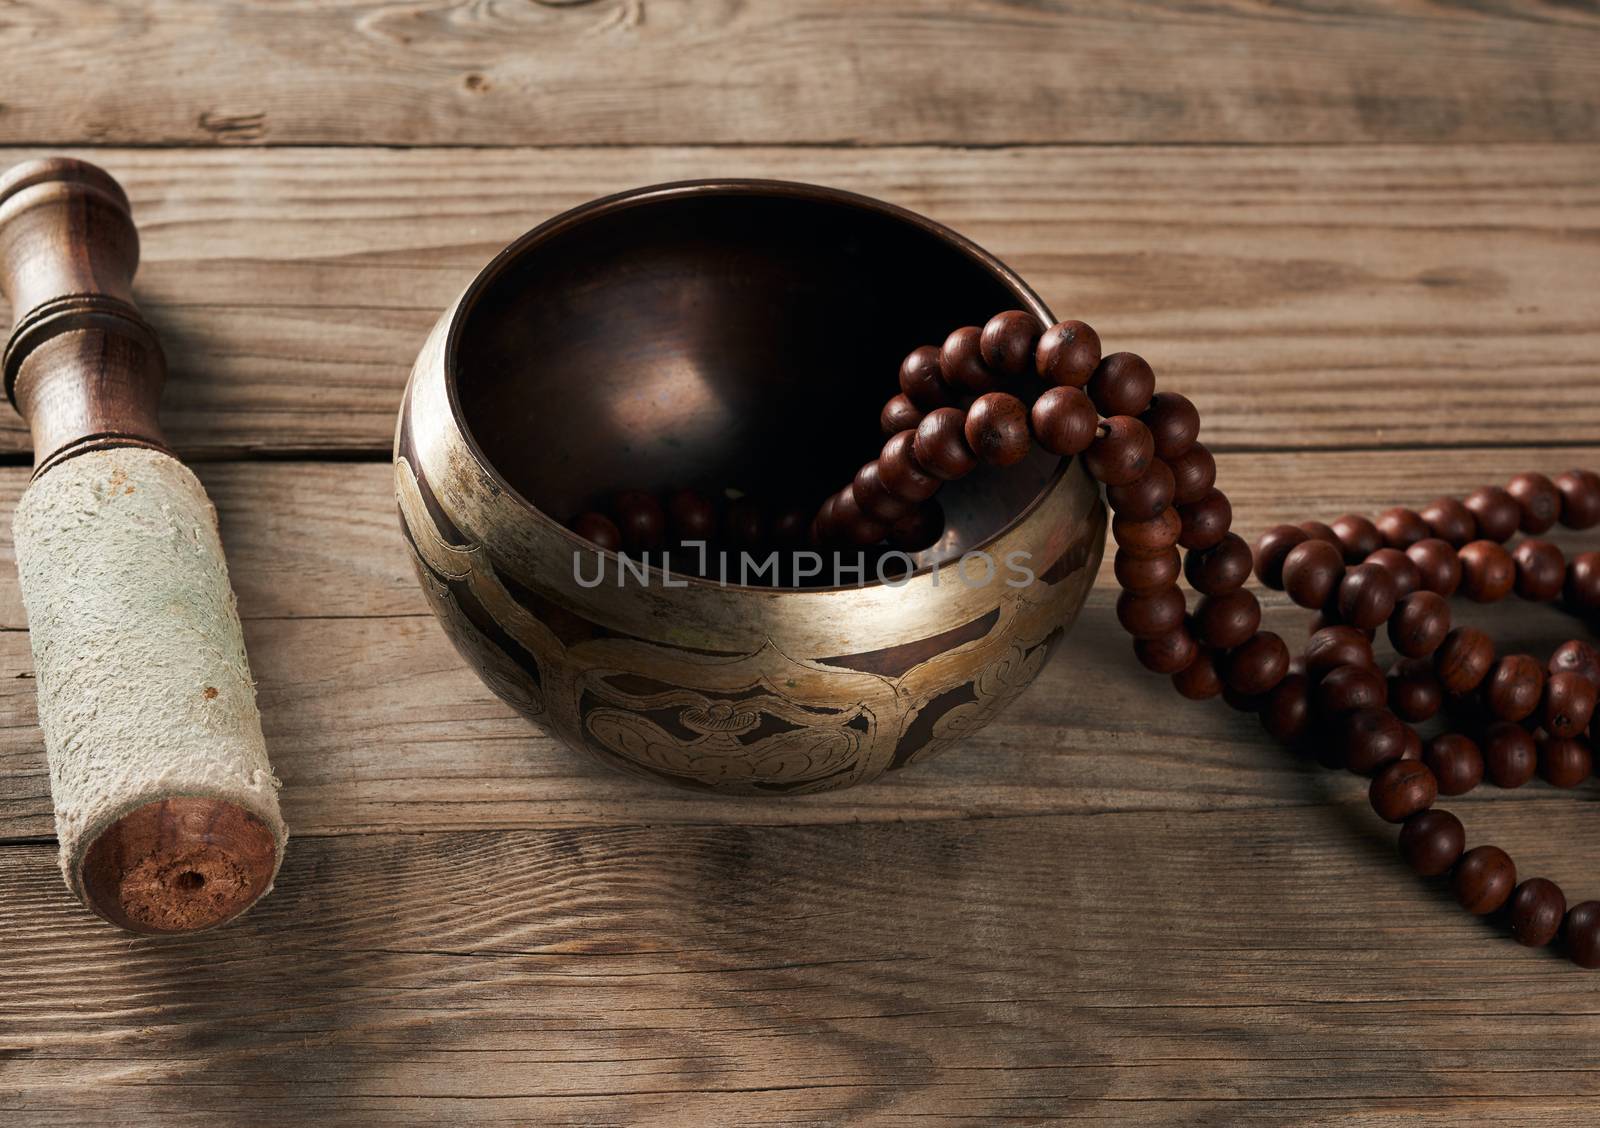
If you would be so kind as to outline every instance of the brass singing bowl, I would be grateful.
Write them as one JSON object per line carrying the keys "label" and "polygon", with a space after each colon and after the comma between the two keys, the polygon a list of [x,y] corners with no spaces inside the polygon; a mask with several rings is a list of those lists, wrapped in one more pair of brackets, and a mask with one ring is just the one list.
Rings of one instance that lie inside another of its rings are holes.
{"label": "brass singing bowl", "polygon": [[1006,470],[983,469],[941,491],[948,527],[908,579],[815,587],[737,586],[653,570],[645,583],[563,524],[616,490],[694,487],[716,496],[732,486],[753,497],[827,496],[881,447],[876,421],[906,352],[1011,307],[1054,321],[1043,301],[1001,261],[934,221],[864,196],[808,185],[758,180],[656,185],[589,203],[540,225],[499,254],[440,318],[416,360],[401,409],[395,447],[396,487],[404,531],[430,604],[459,651],[497,695],[565,743],[630,772],[706,791],[789,795],[849,786],[925,758],[984,726],[1031,682],[1079,611],[1102,559],[1106,510],[1082,465],[1040,451]]}

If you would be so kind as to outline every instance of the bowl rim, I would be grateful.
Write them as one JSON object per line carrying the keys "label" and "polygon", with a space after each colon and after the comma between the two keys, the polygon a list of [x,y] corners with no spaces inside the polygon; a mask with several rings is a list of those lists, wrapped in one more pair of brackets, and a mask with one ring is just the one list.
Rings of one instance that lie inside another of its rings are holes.
{"label": "bowl rim", "polygon": [[[474,277],[454,303],[442,350],[443,384],[453,425],[482,473],[526,514],[575,548],[609,556],[622,554],[593,544],[541,509],[512,485],[479,445],[459,402],[457,380],[460,340],[464,325],[486,292],[511,266],[542,243],[583,224],[611,214],[680,199],[722,196],[772,197],[840,205],[875,214],[913,227],[953,248],[997,279],[1044,325],[1055,324],[1055,315],[1031,286],[1011,267],[968,237],[913,210],[854,191],[804,182],[764,178],[721,177],[660,182],[601,196],[555,214],[503,247]],[[1079,460],[1064,456],[1034,496],[1008,522],[960,556],[920,567],[894,581],[897,587],[942,568],[959,565],[966,553],[983,551],[1027,521]],[[857,584],[798,587],[763,586],[728,583],[684,573],[670,573],[676,583],[735,592],[764,593],[821,593],[870,589],[889,585],[878,577]],[[648,562],[651,572],[663,572],[660,563]]]}

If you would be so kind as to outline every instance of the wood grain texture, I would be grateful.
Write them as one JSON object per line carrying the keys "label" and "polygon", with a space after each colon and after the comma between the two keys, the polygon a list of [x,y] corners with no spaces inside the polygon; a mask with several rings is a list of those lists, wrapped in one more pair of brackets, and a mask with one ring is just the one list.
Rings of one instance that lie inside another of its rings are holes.
{"label": "wood grain texture", "polygon": [[1191,0],[1107,4],[1089,0],[904,0],[889,6],[822,0],[453,0],[424,4],[377,0],[91,2],[87,0],[24,0],[7,6],[0,47],[12,64],[0,141],[202,145],[361,144],[917,143],[1490,141],[1600,140],[1600,20],[1588,4],[1378,2],[1204,4]]}

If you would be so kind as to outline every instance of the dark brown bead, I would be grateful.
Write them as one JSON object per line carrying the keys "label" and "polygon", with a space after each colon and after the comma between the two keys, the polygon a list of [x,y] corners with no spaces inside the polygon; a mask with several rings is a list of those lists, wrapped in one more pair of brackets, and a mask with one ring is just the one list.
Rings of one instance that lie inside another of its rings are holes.
{"label": "dark brown bead", "polygon": [[1437,538],[1429,538],[1410,546],[1406,551],[1407,557],[1417,566],[1420,579],[1420,588],[1448,598],[1457,591],[1461,578],[1461,568],[1457,550],[1446,542]]}
{"label": "dark brown bead", "polygon": [[1190,700],[1206,700],[1217,696],[1223,691],[1224,685],[1220,663],[1222,655],[1215,651],[1202,648],[1193,662],[1172,677],[1173,685],[1179,694]]}
{"label": "dark brown bead", "polygon": [[1343,547],[1336,532],[1328,525],[1319,521],[1306,521],[1301,523],[1299,527],[1307,534],[1310,539],[1324,541],[1339,549],[1342,557]]}
{"label": "dark brown bead", "polygon": [[1270,631],[1260,631],[1233,651],[1228,658],[1226,684],[1240,694],[1252,696],[1268,693],[1283,679],[1287,672],[1290,656],[1286,645],[1280,636]]}
{"label": "dark brown bead", "polygon": [[1430,662],[1421,658],[1401,658],[1390,670],[1387,681],[1389,705],[1401,719],[1414,724],[1425,722],[1438,714],[1443,705],[1444,693]]}
{"label": "dark brown bead", "polygon": [[1600,523],[1600,476],[1591,471],[1574,469],[1558,475],[1554,483],[1562,498],[1561,521],[1566,527],[1581,530],[1591,528]]}
{"label": "dark brown bead", "polygon": [[1408,818],[1431,807],[1437,796],[1437,786],[1431,771],[1425,764],[1414,760],[1397,759],[1385,765],[1374,775],[1369,788],[1369,803],[1380,818],[1391,823],[1402,823]]}
{"label": "dark brown bead", "polygon": [[1186,627],[1182,626],[1157,639],[1139,639],[1134,642],[1135,653],[1139,661],[1148,669],[1156,673],[1171,674],[1181,671],[1194,661],[1199,652],[1198,644]]}
{"label": "dark brown bead", "polygon": [[1181,529],[1181,522],[1176,510],[1168,509],[1159,516],[1148,521],[1132,521],[1121,515],[1115,516],[1112,523],[1112,533],[1117,544],[1127,550],[1144,554],[1163,552],[1174,547]]}
{"label": "dark brown bead", "polygon": [[1457,548],[1476,538],[1477,521],[1471,511],[1459,500],[1443,496],[1422,509],[1420,515],[1429,528],[1432,536]]}
{"label": "dark brown bead", "polygon": [[1424,754],[1424,748],[1422,740],[1416,729],[1409,724],[1405,725],[1405,746],[1400,759],[1421,762]]}
{"label": "dark brown bead", "polygon": [[1087,389],[1091,399],[1104,417],[1139,416],[1149,407],[1155,388],[1155,376],[1150,366],[1141,356],[1128,352],[1118,352],[1105,357],[1092,374]]}
{"label": "dark brown bead", "polygon": [[1538,769],[1540,777],[1555,787],[1565,789],[1576,787],[1589,777],[1593,768],[1591,748],[1582,739],[1547,736],[1538,741]]}
{"label": "dark brown bead", "polygon": [[1104,420],[1097,432],[1097,436],[1084,455],[1086,467],[1095,479],[1109,486],[1131,483],[1148,472],[1154,456],[1153,441],[1147,428],[1135,416],[1117,415]]}
{"label": "dark brown bead", "polygon": [[1269,694],[1249,694],[1241,692],[1225,682],[1221,698],[1232,709],[1238,712],[1248,714],[1258,714],[1268,699]]}
{"label": "dark brown bead", "polygon": [[880,414],[880,427],[885,437],[890,437],[904,430],[914,430],[920,423],[924,416],[923,411],[915,406],[905,394],[897,394],[886,403]]}
{"label": "dark brown bead", "polygon": [[1163,461],[1155,459],[1144,476],[1128,484],[1108,487],[1107,498],[1114,511],[1135,520],[1148,520],[1158,516],[1168,509],[1171,504],[1174,487],[1171,471]]}
{"label": "dark brown bead", "polygon": [[1521,509],[1520,528],[1523,533],[1538,535],[1547,531],[1559,521],[1562,509],[1562,494],[1545,474],[1531,472],[1516,475],[1506,486],[1506,492],[1517,501]]}
{"label": "dark brown bead", "polygon": [[1332,719],[1350,712],[1384,705],[1387,697],[1387,681],[1380,672],[1369,665],[1336,667],[1322,678],[1315,686],[1315,699],[1319,714],[1325,718]]}
{"label": "dark brown bead", "polygon": [[1119,584],[1126,590],[1139,594],[1148,594],[1171,586],[1176,583],[1181,571],[1180,556],[1176,547],[1150,553],[1143,553],[1122,548],[1117,551],[1114,563],[1114,572]]}
{"label": "dark brown bead", "polygon": [[1186,612],[1186,602],[1181,590],[1175,586],[1145,595],[1124,590],[1117,602],[1116,611],[1119,622],[1128,633],[1139,639],[1154,639],[1167,634],[1183,625]]}
{"label": "dark brown bead", "polygon": [[940,370],[945,383],[953,389],[959,389],[971,395],[982,395],[996,388],[1000,379],[984,362],[981,350],[981,330],[973,325],[955,330],[947,337],[940,351]]}
{"label": "dark brown bead", "polygon": [[1204,595],[1218,595],[1240,589],[1248,581],[1252,568],[1252,555],[1246,542],[1236,534],[1229,532],[1219,543],[1208,549],[1188,551],[1184,564],[1184,574],[1193,588]]}
{"label": "dark brown bead", "polygon": [[1522,882],[1513,891],[1508,904],[1508,923],[1512,936],[1521,944],[1531,947],[1540,947],[1551,943],[1558,935],[1566,913],[1566,899],[1558,885],[1544,878],[1533,878]]}
{"label": "dark brown bead", "polygon": [[809,538],[812,543],[820,547],[833,544],[841,539],[836,513],[837,503],[837,495],[830,495],[821,505],[810,526]]}
{"label": "dark brown bead", "polygon": [[1302,673],[1289,673],[1269,694],[1260,712],[1261,724],[1272,737],[1290,746],[1298,745],[1311,730],[1311,681]]}
{"label": "dark brown bead", "polygon": [[1408,508],[1397,507],[1387,510],[1378,517],[1376,524],[1387,546],[1404,550],[1412,545],[1433,535],[1431,530],[1420,514]]}
{"label": "dark brown bead", "polygon": [[1079,387],[1057,386],[1045,390],[1036,400],[1031,410],[1032,430],[1040,445],[1053,454],[1070,457],[1084,452],[1095,439],[1100,417],[1088,397]]}
{"label": "dark brown bead", "polygon": [[1485,730],[1482,751],[1487,776],[1498,787],[1510,789],[1519,787],[1531,780],[1536,773],[1538,764],[1537,745],[1532,735],[1520,725],[1507,722],[1495,722]]}
{"label": "dark brown bead", "polygon": [[943,407],[930,412],[916,430],[913,451],[917,464],[930,474],[946,481],[961,478],[975,468],[977,461],[965,437],[965,413],[956,408]]}
{"label": "dark brown bead", "polygon": [[[764,507],[753,499],[741,498],[730,503],[726,512],[725,529],[728,540],[736,546],[748,548],[762,546],[767,539],[768,525]],[[882,523],[861,512],[853,485],[841,491],[841,499],[848,497],[852,503],[847,509],[835,511],[849,516],[855,524],[846,527],[847,532],[859,530],[865,532],[876,530],[878,534],[871,543],[883,538]]]}
{"label": "dark brown bead", "polygon": [[1547,602],[1555,600],[1561,595],[1566,577],[1566,557],[1556,545],[1544,540],[1530,538],[1521,541],[1511,553],[1516,571],[1515,587],[1519,597],[1536,602]]}
{"label": "dark brown bead", "polygon": [[1309,539],[1290,551],[1283,564],[1283,577],[1285,590],[1294,601],[1302,607],[1317,609],[1327,606],[1336,593],[1345,573],[1342,551],[1335,544],[1319,539]]}
{"label": "dark brown bead", "polygon": [[968,446],[984,464],[999,467],[1014,465],[1026,457],[1031,449],[1032,440],[1029,428],[1029,410],[1018,397],[1003,392],[991,392],[977,398],[968,408],[964,431]]}
{"label": "dark brown bead", "polygon": [[1452,891],[1461,907],[1474,915],[1487,915],[1500,909],[1509,898],[1516,884],[1516,869],[1511,857],[1499,848],[1491,845],[1482,845],[1466,852],[1457,863],[1452,874],[1451,883]]}
{"label": "dark brown bead", "polygon": [[917,408],[924,412],[952,405],[955,400],[955,392],[945,383],[940,364],[940,350],[931,346],[922,346],[912,351],[903,361],[899,370],[899,385],[901,393]]}
{"label": "dark brown bead", "polygon": [[678,541],[708,541],[715,536],[717,529],[717,508],[711,501],[697,491],[690,489],[680,489],[668,496],[666,508],[671,536]]}
{"label": "dark brown bead", "polygon": [[1457,817],[1447,811],[1431,808],[1408,817],[1405,821],[1398,841],[1400,853],[1409,867],[1420,876],[1433,877],[1446,874],[1456,863],[1465,848],[1465,830]]}
{"label": "dark brown bead", "polygon": [[1524,654],[1512,654],[1500,658],[1494,665],[1482,686],[1484,704],[1495,719],[1517,722],[1533,714],[1539,707],[1543,696],[1545,676],[1543,666],[1532,656]]}
{"label": "dark brown bead", "polygon": [[1447,693],[1457,696],[1463,696],[1475,690],[1487,675],[1495,659],[1495,648],[1491,639],[1483,631],[1469,627],[1458,627],[1448,633],[1434,655],[1435,670]]}
{"label": "dark brown bead", "polygon": [[1588,727],[1596,709],[1597,689],[1581,672],[1566,670],[1550,676],[1544,685],[1541,718],[1544,729],[1551,735],[1558,738],[1577,737]]}
{"label": "dark brown bead", "polygon": [[1568,671],[1580,673],[1600,690],[1600,653],[1591,645],[1581,640],[1572,640],[1565,643],[1556,650],[1547,667],[1549,673],[1553,674]]}
{"label": "dark brown bead", "polygon": [[1459,550],[1462,573],[1461,593],[1474,602],[1483,603],[1499,602],[1511,593],[1516,579],[1516,567],[1509,553],[1500,544],[1487,540],[1479,540],[1470,543]]}
{"label": "dark brown bead", "polygon": [[1600,552],[1588,552],[1576,556],[1569,565],[1564,592],[1565,599],[1572,607],[1585,612],[1600,611]]}
{"label": "dark brown bead", "polygon": [[1179,507],[1182,524],[1179,543],[1190,550],[1204,550],[1218,545],[1231,529],[1232,508],[1227,496],[1220,490],[1213,488],[1196,501]]}
{"label": "dark brown bead", "polygon": [[1304,654],[1307,675],[1315,682],[1339,667],[1349,665],[1375,667],[1374,654],[1370,640],[1361,630],[1345,625],[1334,625],[1319,629],[1310,636]]}
{"label": "dark brown bead", "polygon": [[916,503],[901,498],[891,492],[881,478],[881,465],[877,459],[864,465],[854,477],[851,488],[854,497],[861,510],[869,516],[884,523],[891,524],[907,516],[914,511]]}
{"label": "dark brown bead", "polygon": [[1350,564],[1360,563],[1383,546],[1383,538],[1375,524],[1366,517],[1354,514],[1346,514],[1334,520],[1330,526],[1338,540],[1343,551],[1346,562]]}
{"label": "dark brown bead", "polygon": [[1183,454],[1167,460],[1175,480],[1174,503],[1180,505],[1199,500],[1215,484],[1217,463],[1204,443],[1196,442]]}
{"label": "dark brown bead", "polygon": [[655,495],[644,491],[631,490],[621,492],[614,496],[611,511],[622,539],[623,548],[630,552],[647,551],[660,548],[665,540],[667,525],[666,513]]}
{"label": "dark brown bead", "polygon": [[1365,563],[1380,567],[1389,573],[1394,580],[1396,600],[1402,599],[1420,589],[1421,585],[1421,574],[1415,563],[1402,551],[1385,547],[1374,552],[1366,558]]}
{"label": "dark brown bead", "polygon": [[1563,928],[1563,939],[1567,956],[1575,965],[1588,969],[1600,968],[1600,901],[1585,901],[1568,910]]}
{"label": "dark brown bead", "polygon": [[1053,384],[1081,388],[1087,383],[1101,359],[1101,342],[1096,332],[1082,321],[1068,320],[1049,327],[1041,337],[1035,353],[1035,369],[1040,378]]}
{"label": "dark brown bead", "polygon": [[1254,595],[1242,588],[1220,594],[1204,596],[1199,603],[1195,615],[1195,630],[1202,642],[1211,647],[1222,650],[1230,650],[1251,638],[1259,628],[1261,620],[1261,608]]}
{"label": "dark brown bead", "polygon": [[896,497],[915,503],[926,501],[936,493],[942,483],[938,478],[926,472],[916,460],[914,450],[917,431],[904,430],[891,437],[885,444],[879,456],[879,475],[884,484]]}
{"label": "dark brown bead", "polygon": [[1434,773],[1440,794],[1450,796],[1465,794],[1478,786],[1484,775],[1484,762],[1480,748],[1473,740],[1461,734],[1447,733],[1435,737],[1428,745],[1424,755],[1424,761]]}
{"label": "dark brown bead", "polygon": [[1393,575],[1379,565],[1362,563],[1347,571],[1338,590],[1337,601],[1339,616],[1347,623],[1364,630],[1375,629],[1388,621],[1395,608],[1397,588]]}
{"label": "dark brown bead", "polygon": [[1197,440],[1200,430],[1200,418],[1197,408],[1187,397],[1176,393],[1167,392],[1154,395],[1147,410],[1140,417],[1151,431],[1158,457],[1164,459],[1176,458],[1186,453]]}
{"label": "dark brown bead", "polygon": [[1336,722],[1336,730],[1342,753],[1342,762],[1352,772],[1359,775],[1370,775],[1384,764],[1401,758],[1407,744],[1406,727],[1387,707],[1375,706],[1352,711],[1341,715]]}
{"label": "dark brown bead", "polygon": [[621,549],[622,541],[619,529],[610,518],[598,512],[590,511],[582,514],[573,521],[572,528],[577,535],[591,542],[598,548],[614,551]]}
{"label": "dark brown bead", "polygon": [[894,548],[907,553],[920,552],[936,544],[943,535],[945,527],[945,514],[942,506],[937,500],[929,499],[918,504],[913,512],[893,523],[889,530],[889,541]]}
{"label": "dark brown bead", "polygon": [[[865,513],[854,496],[853,487],[847,487],[834,496],[833,525],[845,542],[862,547],[877,543],[885,538],[888,532],[887,524]],[[760,540],[759,510],[753,510],[740,505],[729,507],[727,524],[730,539],[736,543],[755,544]]]}
{"label": "dark brown bead", "polygon": [[980,354],[989,369],[1005,377],[1016,378],[1029,374],[1034,367],[1037,348],[1042,338],[1043,328],[1034,316],[1021,310],[1010,310],[995,315],[983,327],[980,337]]}
{"label": "dark brown bead", "polygon": [[1265,587],[1280,591],[1284,589],[1283,568],[1287,557],[1293,549],[1308,539],[1307,533],[1295,526],[1286,524],[1271,527],[1258,539],[1254,554],[1254,565],[1257,577]]}
{"label": "dark brown bead", "polygon": [[1499,543],[1507,540],[1514,535],[1520,526],[1522,515],[1521,506],[1509,493],[1500,487],[1486,486],[1475,490],[1464,499],[1464,505],[1476,517],[1478,537]]}
{"label": "dark brown bead", "polygon": [[805,508],[796,506],[787,506],[778,510],[772,520],[769,532],[775,543],[786,548],[798,547],[803,544],[810,515]]}

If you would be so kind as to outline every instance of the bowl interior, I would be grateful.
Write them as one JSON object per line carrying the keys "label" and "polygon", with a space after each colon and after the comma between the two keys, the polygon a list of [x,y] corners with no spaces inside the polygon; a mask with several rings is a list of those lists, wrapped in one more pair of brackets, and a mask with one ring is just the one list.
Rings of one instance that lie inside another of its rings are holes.
{"label": "bowl interior", "polygon": [[[692,487],[720,497],[730,488],[765,501],[816,504],[843,485],[881,447],[878,412],[897,389],[897,366],[908,351],[1010,307],[1046,314],[1039,300],[995,263],[929,222],[855,197],[796,185],[693,186],[602,202],[556,220],[524,239],[489,269],[470,294],[454,333],[450,372],[465,431],[506,484],[545,514],[564,523],[616,490]],[[986,470],[940,491],[949,525],[944,539],[917,560],[922,565],[974,547],[1003,529],[1035,499],[1058,469],[1058,460],[1037,449],[1027,461],[1002,471]]]}

